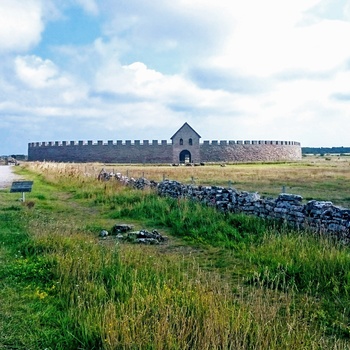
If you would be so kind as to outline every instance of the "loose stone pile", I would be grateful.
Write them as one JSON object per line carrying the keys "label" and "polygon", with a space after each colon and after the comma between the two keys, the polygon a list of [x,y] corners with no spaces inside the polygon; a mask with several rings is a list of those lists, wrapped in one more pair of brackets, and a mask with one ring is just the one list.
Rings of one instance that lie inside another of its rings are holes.
{"label": "loose stone pile", "polygon": [[[153,230],[150,232],[144,229],[137,231],[130,231],[133,229],[133,225],[123,224],[115,224],[112,229],[110,236],[114,236],[116,239],[127,242],[134,243],[147,244],[151,245],[163,243],[167,240],[167,237],[160,234],[157,230]],[[101,230],[99,236],[105,239],[109,236],[109,232],[106,230]]]}
{"label": "loose stone pile", "polygon": [[116,235],[125,233],[133,229],[134,226],[133,225],[125,224],[117,224],[113,226],[111,231],[112,235]]}

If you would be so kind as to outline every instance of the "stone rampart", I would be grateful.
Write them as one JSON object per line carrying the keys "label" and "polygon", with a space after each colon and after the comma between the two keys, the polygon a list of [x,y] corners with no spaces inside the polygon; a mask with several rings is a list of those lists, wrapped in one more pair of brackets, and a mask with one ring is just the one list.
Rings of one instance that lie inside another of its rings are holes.
{"label": "stone rampart", "polygon": [[[33,142],[28,144],[28,161],[35,161],[82,162],[123,163],[174,163],[178,162],[180,150],[179,146],[175,144],[169,143],[165,140],[160,141],[156,140],[133,141],[129,140],[124,141],[118,140],[115,142],[110,140],[106,142],[100,141],[95,142],[91,141],[66,141],[44,142]],[[301,148],[300,143],[292,141],[205,141],[197,145],[193,144],[188,146],[188,150],[192,155],[195,162],[239,162],[262,161],[293,161],[301,159]]]}
{"label": "stone rampart", "polygon": [[211,143],[208,141],[204,141],[200,148],[200,158],[202,162],[224,162],[231,161],[229,162],[274,161],[293,161],[301,159],[301,148],[300,143],[292,141],[212,141]]}
{"label": "stone rampart", "polygon": [[68,142],[54,142],[30,143],[28,147],[28,161],[42,161],[73,162],[92,162],[115,163],[172,163],[172,145],[163,140],[159,144],[158,140],[149,141],[145,140],[141,143],[138,139],[132,143],[129,139],[124,142],[118,140],[115,144],[112,140],[105,143],[98,140],[96,144],[92,141],[85,142],[81,141],[76,142],[72,141]]}

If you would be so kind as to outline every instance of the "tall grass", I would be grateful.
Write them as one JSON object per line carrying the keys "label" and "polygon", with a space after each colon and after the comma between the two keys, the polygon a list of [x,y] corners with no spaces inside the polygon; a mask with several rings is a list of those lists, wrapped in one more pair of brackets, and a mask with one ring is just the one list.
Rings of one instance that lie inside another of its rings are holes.
{"label": "tall grass", "polygon": [[314,293],[316,295],[323,294],[349,296],[350,286],[350,253],[348,248],[324,236],[314,236],[310,234],[303,236],[286,232],[282,235],[275,232],[270,232],[270,234],[266,234],[263,242],[259,245],[252,246],[250,250],[244,252],[247,258],[253,263],[259,266],[261,274],[283,274],[287,283],[296,287],[301,290]]}
{"label": "tall grass", "polygon": [[[152,247],[119,246],[109,241],[98,242],[82,234],[73,234],[68,238],[56,231],[44,236],[38,226],[37,236],[34,232],[34,244],[40,245],[42,254],[49,255],[58,263],[51,269],[56,277],[54,295],[58,302],[59,313],[51,316],[56,328],[61,330],[64,341],[57,345],[57,339],[46,339],[46,348],[73,349],[77,348],[90,349],[270,349],[293,349],[321,347],[341,348],[342,341],[333,341],[320,334],[316,327],[308,325],[316,303],[311,297],[305,297],[302,310],[296,307],[296,297],[293,289],[287,293],[276,290],[267,290],[263,287],[245,287],[239,284],[232,288],[232,284],[222,279],[218,273],[203,271],[195,260],[173,254],[165,254]],[[51,297],[41,292],[41,301]]]}
{"label": "tall grass", "polygon": [[337,205],[350,207],[350,174],[349,170],[350,164],[346,157],[331,157],[331,161],[326,161],[324,157],[307,157],[303,158],[301,162],[282,163],[228,164],[224,167],[220,167],[219,164],[211,164],[201,167],[174,167],[165,165],[159,166],[150,165],[102,164],[75,164],[53,163],[30,163],[25,166],[33,170],[38,171],[51,181],[67,179],[77,179],[76,184],[80,189],[81,181],[88,182],[96,178],[100,170],[104,168],[108,171],[118,172],[135,178],[144,177],[160,182],[164,177],[186,183],[192,183],[204,185],[211,185],[232,186],[240,190],[256,192],[266,196],[276,196],[281,193],[283,187],[288,192],[301,195],[307,200],[313,199],[320,200],[331,200]]}
{"label": "tall grass", "polygon": [[[348,282],[349,250],[326,240],[317,240],[312,236],[272,226],[268,223],[251,217],[222,214],[196,203],[159,198],[151,193],[139,193],[112,183],[108,184],[65,174],[56,175],[49,170],[45,182],[36,175],[32,194],[35,198],[35,207],[31,209],[14,203],[0,208],[0,257],[2,264],[1,314],[6,315],[6,323],[0,320],[0,346],[21,349],[274,349],[349,349],[348,314]],[[115,239],[98,240],[98,229],[117,220],[129,221],[143,227],[159,227],[180,238],[182,243],[172,248],[172,237],[165,247],[118,244]],[[4,194],[0,192],[0,203],[4,203]],[[11,295],[19,295],[14,305]],[[96,224],[96,231],[86,230]],[[56,202],[49,207],[48,199]],[[211,259],[209,269],[206,259]],[[182,246],[190,244],[190,250]]]}
{"label": "tall grass", "polygon": [[242,257],[257,266],[255,272],[249,277],[252,282],[269,288],[283,290],[294,290],[314,297],[320,300],[321,308],[315,310],[314,316],[324,330],[331,335],[335,333],[343,337],[350,338],[350,304],[349,300],[350,286],[350,252],[348,248],[328,237],[316,236],[309,234],[303,235],[287,232],[281,233],[271,232],[266,234],[262,244],[251,246],[249,250],[241,251]]}
{"label": "tall grass", "polygon": [[242,215],[224,214],[211,207],[206,207],[199,203],[185,200],[184,199],[160,198],[154,194],[139,196],[139,200],[132,203],[128,200],[129,195],[123,191],[119,193],[119,200],[125,199],[124,204],[111,211],[110,215],[115,219],[128,218],[132,220],[141,220],[151,226],[165,227],[169,228],[172,234],[183,238],[197,244],[209,244],[216,246],[235,247],[240,244],[261,238],[268,226],[264,221],[251,217]]}

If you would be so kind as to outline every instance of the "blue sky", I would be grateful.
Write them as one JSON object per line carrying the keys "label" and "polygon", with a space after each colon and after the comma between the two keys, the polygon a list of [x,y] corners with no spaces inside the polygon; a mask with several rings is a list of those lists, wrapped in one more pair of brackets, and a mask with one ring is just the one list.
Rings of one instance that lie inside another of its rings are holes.
{"label": "blue sky", "polygon": [[0,154],[26,154],[28,142],[84,140],[102,140],[169,139],[184,122],[188,122],[205,140],[285,140],[300,141],[303,146],[350,146],[350,44],[350,0],[244,0],[173,0],[169,2],[158,0],[0,0]]}

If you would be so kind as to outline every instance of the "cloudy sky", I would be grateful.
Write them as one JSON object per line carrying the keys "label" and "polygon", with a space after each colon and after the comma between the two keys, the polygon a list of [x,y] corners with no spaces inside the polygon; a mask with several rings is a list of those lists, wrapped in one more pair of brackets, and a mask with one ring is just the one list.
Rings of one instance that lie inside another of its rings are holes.
{"label": "cloudy sky", "polygon": [[350,0],[136,0],[0,0],[0,154],[27,154],[27,142],[66,140],[103,140],[168,139],[187,121],[205,140],[283,140],[300,141],[303,146],[350,146]]}

